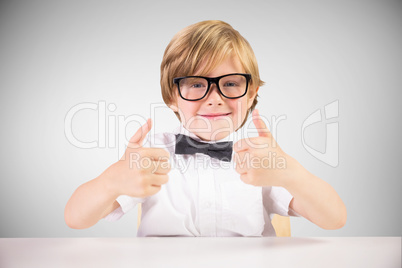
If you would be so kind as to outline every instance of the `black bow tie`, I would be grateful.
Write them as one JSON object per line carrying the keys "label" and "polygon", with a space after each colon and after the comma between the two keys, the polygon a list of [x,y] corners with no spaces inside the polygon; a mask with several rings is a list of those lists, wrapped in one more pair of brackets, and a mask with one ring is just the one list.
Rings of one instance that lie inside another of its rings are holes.
{"label": "black bow tie", "polygon": [[189,154],[202,153],[210,156],[211,157],[216,158],[223,161],[230,162],[232,157],[232,148],[233,142],[231,141],[227,142],[207,143],[200,142],[188,136],[181,134],[176,134],[176,139],[175,154]]}

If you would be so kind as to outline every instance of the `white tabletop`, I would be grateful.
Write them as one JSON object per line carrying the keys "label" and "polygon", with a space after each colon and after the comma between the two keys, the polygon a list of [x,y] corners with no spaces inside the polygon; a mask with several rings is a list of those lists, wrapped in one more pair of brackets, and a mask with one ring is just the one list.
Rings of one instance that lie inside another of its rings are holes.
{"label": "white tabletop", "polygon": [[4,268],[15,267],[106,267],[228,267],[335,267],[377,267],[386,268],[401,267],[401,237],[375,237],[307,238],[294,237],[286,238],[250,238],[211,238],[160,237],[156,238],[0,238],[0,267]]}

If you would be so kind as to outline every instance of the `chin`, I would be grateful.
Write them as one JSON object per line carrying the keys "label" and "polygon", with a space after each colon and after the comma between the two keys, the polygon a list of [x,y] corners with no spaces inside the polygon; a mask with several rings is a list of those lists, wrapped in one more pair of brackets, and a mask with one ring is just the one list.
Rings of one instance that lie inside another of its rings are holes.
{"label": "chin", "polygon": [[201,139],[210,141],[219,140],[220,140],[231,134],[233,131],[232,127],[231,129],[227,124],[222,124],[222,126],[213,126],[211,130],[209,131],[208,132],[205,128],[203,132],[201,129],[200,133],[195,134],[201,138]]}
{"label": "chin", "polygon": [[237,125],[231,118],[226,118],[218,120],[199,119],[195,120],[188,124],[186,128],[192,132],[200,138],[204,140],[219,140],[224,138],[234,131],[234,130]]}

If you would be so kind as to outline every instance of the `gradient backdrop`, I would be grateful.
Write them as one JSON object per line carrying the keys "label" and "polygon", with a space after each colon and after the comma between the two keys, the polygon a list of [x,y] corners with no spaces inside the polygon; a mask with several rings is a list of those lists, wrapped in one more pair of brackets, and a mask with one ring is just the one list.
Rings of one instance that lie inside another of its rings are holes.
{"label": "gradient backdrop", "polygon": [[[159,81],[159,67],[165,47],[176,32],[188,25],[205,19],[218,19],[228,22],[250,42],[259,61],[260,73],[266,85],[260,89],[259,110],[270,121],[272,117],[283,118],[276,126],[275,135],[280,146],[310,171],[331,184],[343,199],[348,209],[348,221],[343,229],[328,232],[301,218],[291,218],[293,236],[401,236],[401,148],[402,22],[402,1],[396,1],[208,1],[77,1],[1,1],[0,6],[0,143],[0,237],[69,237],[92,236],[136,236],[136,210],[114,223],[102,221],[88,230],[72,230],[65,225],[63,215],[66,202],[79,185],[97,176],[123,153],[121,142],[135,133],[141,121],[153,115],[155,132],[169,131],[180,123],[162,103]],[[79,148],[66,135],[65,120],[72,109],[81,104],[92,108],[75,113],[68,127],[79,141],[100,141],[95,148]],[[326,154],[333,163],[329,164],[316,156]],[[314,121],[310,116],[317,111],[323,116]],[[303,128],[308,119],[315,123]],[[331,115],[327,120],[325,111]]]}

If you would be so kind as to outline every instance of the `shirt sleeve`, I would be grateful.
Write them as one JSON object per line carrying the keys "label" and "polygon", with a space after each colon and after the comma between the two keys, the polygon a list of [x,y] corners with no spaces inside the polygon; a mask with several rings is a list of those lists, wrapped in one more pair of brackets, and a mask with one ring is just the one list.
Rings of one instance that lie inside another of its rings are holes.
{"label": "shirt sleeve", "polygon": [[103,218],[108,221],[116,221],[120,219],[121,217],[132,209],[136,207],[136,205],[143,202],[145,200],[142,198],[136,198],[125,195],[120,195],[116,200],[120,205],[119,207]]}
{"label": "shirt sleeve", "polygon": [[301,216],[293,210],[288,207],[293,197],[285,188],[281,187],[271,186],[273,187],[263,187],[263,200],[264,208],[272,221],[273,214],[277,214],[283,216]]}

